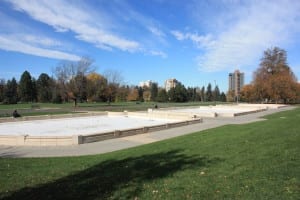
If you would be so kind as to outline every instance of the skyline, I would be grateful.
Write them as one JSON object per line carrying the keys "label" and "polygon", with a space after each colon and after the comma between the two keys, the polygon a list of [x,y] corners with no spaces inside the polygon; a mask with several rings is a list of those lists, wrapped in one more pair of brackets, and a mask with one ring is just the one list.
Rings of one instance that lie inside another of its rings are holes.
{"label": "skyline", "polygon": [[26,70],[30,72],[33,77],[37,78],[42,73],[53,75],[52,71],[62,60],[77,61],[82,57],[87,56],[95,61],[96,72],[101,74],[110,69],[120,71],[127,85],[137,85],[142,81],[151,80],[163,86],[166,79],[175,78],[187,87],[206,86],[210,82],[213,86],[215,79],[221,91],[226,92],[228,88],[228,74],[237,69],[245,73],[245,85],[251,81],[253,73],[257,68],[265,50],[277,46],[287,51],[287,62],[298,79],[300,78],[300,36],[300,2],[295,0],[257,1],[240,1],[236,0],[210,1],[189,0],[184,2],[159,0],[145,1],[132,0],[128,1],[69,1],[57,0],[53,1],[41,0],[5,0],[0,2],[0,77],[7,80],[13,77],[19,80],[21,74]]}

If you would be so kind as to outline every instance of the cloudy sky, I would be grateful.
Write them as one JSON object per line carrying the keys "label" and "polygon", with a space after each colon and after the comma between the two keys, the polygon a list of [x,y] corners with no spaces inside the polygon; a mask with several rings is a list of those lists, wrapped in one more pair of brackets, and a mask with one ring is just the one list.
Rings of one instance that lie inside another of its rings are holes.
{"label": "cloudy sky", "polygon": [[137,85],[140,81],[151,80],[158,82],[161,87],[167,78],[176,78],[186,86],[201,86],[216,82],[222,90],[226,92],[228,88],[228,73],[238,69],[246,74],[246,83],[251,82],[253,72],[257,69],[264,50],[277,46],[287,51],[288,62],[298,79],[300,79],[300,1],[296,0],[247,0],[243,1],[235,0],[101,0],[92,0],[86,1],[76,0],[0,0],[0,78],[9,79],[14,77],[18,80],[23,72],[27,70],[36,78],[42,73],[52,74],[55,67],[63,60],[77,61],[84,56],[92,58],[99,74],[110,69],[120,72],[127,84]]}

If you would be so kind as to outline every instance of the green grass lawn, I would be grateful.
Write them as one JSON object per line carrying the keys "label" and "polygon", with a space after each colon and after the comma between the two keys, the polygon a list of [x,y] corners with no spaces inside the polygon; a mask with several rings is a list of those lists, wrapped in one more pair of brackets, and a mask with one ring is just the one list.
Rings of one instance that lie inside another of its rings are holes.
{"label": "green grass lawn", "polygon": [[14,110],[17,110],[21,116],[28,116],[41,115],[50,115],[65,114],[74,112],[97,111],[122,111],[126,110],[131,111],[137,111],[146,110],[149,108],[154,108],[156,104],[160,108],[170,107],[191,106],[200,106],[213,105],[215,102],[197,102],[175,103],[169,103],[147,102],[115,102],[109,104],[105,102],[101,102],[99,103],[78,103],[78,107],[75,108],[73,103],[54,104],[52,103],[23,103],[6,105],[4,104],[0,104],[0,117],[11,117]]}
{"label": "green grass lawn", "polygon": [[267,116],[267,120],[244,125],[229,125],[167,140],[125,150],[100,155],[76,157],[52,158],[0,158],[0,199],[149,199],[258,199],[300,199],[300,108],[296,109]]}
{"label": "green grass lawn", "polygon": [[[119,108],[126,107],[137,107],[135,108],[144,107],[142,108],[148,107],[152,107],[156,104],[160,107],[167,107],[174,106],[172,107],[181,106],[192,106],[209,105],[213,105],[216,103],[214,102],[202,102],[198,101],[192,102],[178,103],[170,102],[166,103],[158,102],[140,102],[132,101],[130,102],[114,102],[110,103],[104,102],[92,103],[94,102],[88,103],[78,103],[78,107],[81,108],[93,108],[97,109],[104,107],[121,107]],[[57,108],[55,109],[62,108],[74,108],[74,103],[64,103],[60,104],[46,103],[20,103],[16,104],[0,104],[0,110],[17,109],[32,109],[32,107],[37,106],[41,108]],[[222,103],[223,104],[227,102],[217,102],[218,104]]]}

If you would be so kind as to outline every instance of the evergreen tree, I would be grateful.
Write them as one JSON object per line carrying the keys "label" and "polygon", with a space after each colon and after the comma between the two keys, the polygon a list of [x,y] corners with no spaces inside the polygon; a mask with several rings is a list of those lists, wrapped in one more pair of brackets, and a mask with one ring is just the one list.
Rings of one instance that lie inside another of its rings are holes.
{"label": "evergreen tree", "polygon": [[18,100],[18,95],[17,91],[18,85],[15,78],[12,78],[11,82],[10,80],[7,81],[6,86],[4,92],[4,101],[2,101],[6,104],[16,104]]}
{"label": "evergreen tree", "polygon": [[222,102],[226,102],[226,96],[224,92],[223,91],[220,95],[220,101]]}
{"label": "evergreen tree", "polygon": [[35,78],[32,78],[32,100],[33,102],[37,102],[38,100],[38,95],[37,86],[37,82]]}
{"label": "evergreen tree", "polygon": [[52,98],[53,82],[51,78],[45,73],[41,73],[37,81],[37,87],[38,101],[43,102],[50,102]]}
{"label": "evergreen tree", "polygon": [[33,85],[31,76],[29,72],[27,71],[25,71],[21,76],[21,78],[19,84],[19,94],[21,101],[25,102],[29,102],[33,101],[33,93],[34,93],[33,89]]}
{"label": "evergreen tree", "polygon": [[201,97],[201,101],[204,102],[206,101],[206,93],[204,85],[201,89],[200,95]]}
{"label": "evergreen tree", "polygon": [[5,94],[5,90],[6,84],[4,79],[1,79],[0,82],[0,102],[3,102],[4,100]]}
{"label": "evergreen tree", "polygon": [[173,102],[175,102],[175,88],[170,88],[168,92],[167,91],[168,97],[168,101]]}
{"label": "evergreen tree", "polygon": [[201,101],[201,89],[198,87],[196,87],[195,90],[195,101]]}
{"label": "evergreen tree", "polygon": [[220,91],[218,86],[216,86],[213,93],[213,97],[214,101],[220,101]]}
{"label": "evergreen tree", "polygon": [[151,99],[151,101],[156,101],[158,94],[158,84],[156,83],[152,83],[150,87]]}
{"label": "evergreen tree", "polygon": [[168,94],[170,101],[175,102],[184,102],[188,101],[187,91],[185,87],[180,83],[179,83],[174,87],[176,88],[171,88],[168,93]]}
{"label": "evergreen tree", "polygon": [[144,101],[143,97],[143,93],[144,91],[142,87],[138,87],[138,101],[139,101],[143,102]]}
{"label": "evergreen tree", "polygon": [[165,89],[161,89],[161,91],[160,89],[158,93],[157,100],[159,102],[167,102],[168,100],[168,95]]}
{"label": "evergreen tree", "polygon": [[187,89],[187,95],[188,101],[196,101],[197,96],[196,89],[197,88],[189,87]]}
{"label": "evergreen tree", "polygon": [[209,83],[207,87],[206,94],[206,100],[208,101],[212,101],[213,100],[213,96],[211,83]]}

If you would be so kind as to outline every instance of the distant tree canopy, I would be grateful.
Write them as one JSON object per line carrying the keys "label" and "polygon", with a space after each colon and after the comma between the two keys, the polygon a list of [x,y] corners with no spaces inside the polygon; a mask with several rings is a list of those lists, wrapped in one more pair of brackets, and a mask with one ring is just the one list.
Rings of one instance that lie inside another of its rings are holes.
{"label": "distant tree canopy", "polygon": [[28,71],[24,71],[19,81],[14,78],[8,80],[0,79],[0,103],[13,104],[20,102],[51,102],[55,103],[74,102],[76,107],[77,102],[106,102],[129,101],[144,101],[173,102],[202,101],[225,101],[226,99],[220,93],[217,85],[213,91],[210,82],[207,87],[207,91],[205,91],[205,86],[199,87],[190,87],[186,88],[182,83],[178,83],[175,87],[170,89],[168,92],[163,88],[159,87],[157,83],[152,83],[151,85],[142,87],[125,85],[122,75],[119,71],[111,70],[105,71],[102,75],[95,72],[93,65],[93,61],[89,58],[85,57],[77,62],[63,61],[59,63],[53,70],[53,76],[51,77],[45,73],[41,73],[36,80]]}
{"label": "distant tree canopy", "polygon": [[299,92],[299,84],[294,74],[290,68],[287,63],[287,55],[286,51],[277,47],[275,47],[265,51],[258,68],[254,73],[254,77],[253,81],[250,85],[246,85],[241,92],[241,98],[247,101],[254,102],[252,101],[263,102],[286,103],[292,103],[297,101]]}
{"label": "distant tree canopy", "polygon": [[186,102],[188,100],[187,97],[187,91],[183,84],[179,83],[174,86],[176,87],[170,89],[168,92],[168,96],[170,101],[173,102]]}
{"label": "distant tree canopy", "polygon": [[121,85],[117,79],[113,82],[109,83],[106,77],[94,72],[90,73],[86,75],[78,74],[73,77],[64,79],[63,77],[70,77],[68,76],[57,76],[57,79],[51,77],[45,73],[40,74],[37,80],[31,77],[29,72],[25,71],[22,76],[19,83],[14,78],[8,81],[0,80],[0,103],[14,104],[20,101],[25,102],[51,102],[55,103],[72,102],[104,102],[127,101],[147,101],[170,102],[207,101],[206,96],[210,96],[211,93],[210,101],[226,101],[226,97],[224,93],[220,93],[218,86],[216,86],[214,90],[210,90],[211,86],[208,85],[208,92],[206,91],[204,85],[201,90],[199,87],[191,87],[185,88],[184,84],[178,83],[176,87],[172,88],[167,92],[164,88],[158,87],[157,83],[152,84],[150,87],[144,87]]}
{"label": "distant tree canopy", "polygon": [[168,95],[165,89],[160,89],[158,93],[157,100],[159,102],[167,102],[168,100]]}

